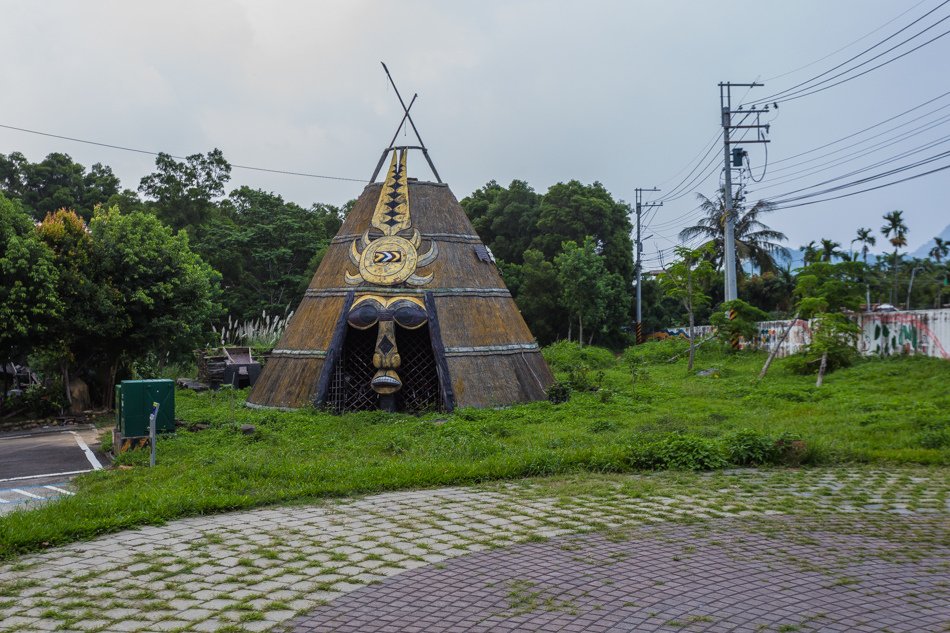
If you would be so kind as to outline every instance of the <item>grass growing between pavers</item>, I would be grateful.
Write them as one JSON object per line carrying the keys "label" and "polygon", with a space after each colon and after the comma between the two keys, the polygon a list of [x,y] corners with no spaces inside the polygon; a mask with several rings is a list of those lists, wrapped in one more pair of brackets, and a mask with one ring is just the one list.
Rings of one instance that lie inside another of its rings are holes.
{"label": "grass growing between pavers", "polygon": [[[26,557],[14,563],[0,563],[0,631],[47,629],[67,621],[90,633],[120,630],[226,631],[248,633],[269,628],[363,586],[379,583],[393,574],[429,564],[445,568],[444,560],[467,553],[558,539],[558,546],[595,575],[628,555],[592,556],[585,551],[583,535],[598,531],[609,543],[625,543],[649,524],[687,525],[693,534],[710,537],[709,545],[739,545],[741,540],[716,519],[738,518],[749,533],[767,535],[778,543],[761,554],[793,560],[782,548],[814,544],[810,530],[795,531],[798,522],[870,538],[854,556],[841,551],[842,565],[865,560],[923,560],[945,541],[945,533],[925,527],[945,523],[950,487],[947,468],[911,466],[850,466],[826,468],[603,474],[581,472],[426,491],[405,491],[357,498],[327,500],[317,505],[266,509],[178,521],[162,527],[127,532]],[[508,618],[527,610],[569,613],[583,606],[521,583],[506,585]],[[825,574],[825,584],[845,583],[853,574],[844,566]],[[674,561],[702,554],[689,540],[672,556]],[[815,562],[796,553],[795,564],[810,572]],[[895,542],[884,551],[872,538]],[[90,601],[101,607],[90,612]]]}
{"label": "grass growing between pavers", "polygon": [[[761,354],[728,355],[709,350],[700,355],[697,369],[715,369],[711,376],[687,375],[684,362],[665,363],[665,354],[648,345],[635,382],[628,364],[603,350],[573,351],[562,346],[546,352],[559,376],[599,386],[599,391],[577,392],[561,406],[542,401],[498,410],[460,410],[451,415],[434,413],[417,417],[373,412],[337,416],[314,410],[287,412],[250,410],[242,406],[246,393],[178,393],[178,416],[187,422],[212,427],[199,432],[182,431],[158,442],[159,466],[149,470],[145,451],[124,455],[120,462],[133,468],[92,473],[78,478],[76,495],[27,512],[15,512],[0,519],[0,558],[111,531],[193,515],[337,496],[583,471],[622,472],[650,466],[711,467],[754,461],[762,439],[783,436],[805,440],[805,452],[794,457],[809,465],[853,462],[943,464],[950,462],[948,438],[950,363],[917,357],[867,361],[828,376],[824,386],[816,390],[813,377],[792,375],[778,361],[764,382],[754,380],[764,358]],[[240,433],[240,424],[253,424],[257,429],[250,436]],[[643,446],[657,449],[645,456]]]}

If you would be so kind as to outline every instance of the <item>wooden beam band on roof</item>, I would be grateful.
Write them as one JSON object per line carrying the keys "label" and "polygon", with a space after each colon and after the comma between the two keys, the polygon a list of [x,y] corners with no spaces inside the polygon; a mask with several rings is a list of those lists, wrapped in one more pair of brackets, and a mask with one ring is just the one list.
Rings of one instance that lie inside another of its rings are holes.
{"label": "wooden beam band on roof", "polygon": [[269,355],[272,357],[307,358],[326,358],[327,354],[327,350],[309,349],[273,349]]}
{"label": "wooden beam band on roof", "polygon": [[362,286],[354,288],[334,288],[308,289],[305,294],[308,297],[322,297],[345,296],[349,291],[354,291],[358,294],[364,293],[368,294],[402,296],[422,296],[427,292],[431,292],[435,296],[464,296],[487,297],[511,297],[510,291],[506,288],[434,288],[430,290],[413,288],[395,287]]}
{"label": "wooden beam band on roof", "polygon": [[516,354],[526,352],[537,352],[541,350],[536,342],[534,343],[495,345],[464,347],[445,347],[445,357],[490,355],[503,354]]}
{"label": "wooden beam band on roof", "polygon": [[[449,233],[421,233],[422,239],[434,240],[446,242],[467,243],[482,243],[478,235]],[[353,241],[361,238],[363,234],[340,234],[330,240],[330,244],[352,243]]]}

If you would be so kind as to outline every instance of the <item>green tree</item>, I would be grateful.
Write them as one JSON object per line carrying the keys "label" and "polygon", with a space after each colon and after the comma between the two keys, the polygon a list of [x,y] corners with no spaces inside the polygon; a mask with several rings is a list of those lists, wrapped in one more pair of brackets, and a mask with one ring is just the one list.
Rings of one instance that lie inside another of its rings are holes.
{"label": "green tree", "polygon": [[[525,320],[531,331],[541,342],[546,344],[555,341],[562,330],[562,326],[569,317],[561,303],[561,288],[557,270],[552,262],[546,259],[543,253],[535,249],[528,249],[523,256],[523,265],[502,265],[502,270],[509,271],[503,275]],[[518,277],[513,279],[512,273],[516,270]]]}
{"label": "green tree", "polygon": [[902,211],[898,210],[894,210],[884,215],[886,223],[881,229],[885,237],[889,238],[890,243],[894,246],[892,274],[893,280],[891,294],[891,304],[896,303],[899,264],[900,260],[898,256],[899,249],[907,245],[907,241],[906,237],[908,229],[902,217]]}
{"label": "green tree", "polygon": [[96,213],[89,227],[95,247],[101,283],[107,284],[101,300],[108,303],[108,320],[101,323],[89,342],[97,351],[105,371],[103,401],[110,405],[114,381],[120,366],[149,356],[180,358],[205,341],[211,329],[211,320],[221,312],[217,303],[219,275],[189,248],[188,235],[181,231],[174,233],[153,216],[145,213],[120,214],[115,207]]}
{"label": "green tree", "polygon": [[836,259],[845,259],[848,255],[842,251],[840,243],[823,237],[820,241],[820,261],[827,262],[832,262]]}
{"label": "green tree", "polygon": [[821,253],[819,248],[814,240],[813,240],[799,248],[803,255],[803,262],[806,266],[816,262],[821,261]]}
{"label": "green tree", "polygon": [[281,313],[298,303],[309,283],[321,255],[341,225],[341,210],[329,205],[314,205],[308,209],[284,200],[281,196],[247,187],[242,187],[231,192],[229,198],[222,203],[222,214],[193,229],[191,242],[198,253],[222,274],[222,285],[227,291],[224,298],[228,314],[245,319],[260,316],[261,312]]}
{"label": "green tree", "polygon": [[862,254],[862,260],[867,267],[867,257],[871,246],[876,245],[876,238],[873,236],[871,228],[859,228],[855,239],[851,241],[852,246],[855,242],[859,242],[861,245],[860,253]]}
{"label": "green tree", "polygon": [[781,318],[792,310],[792,295],[795,285],[794,275],[788,268],[781,268],[774,272],[767,272],[760,275],[753,275],[745,277],[739,280],[739,294],[745,297],[750,304],[766,312],[777,318]]}
{"label": "green tree", "polygon": [[614,200],[610,193],[598,181],[589,186],[574,180],[567,183],[559,183],[550,187],[541,200],[537,224],[537,232],[530,246],[539,250],[549,259],[553,259],[561,251],[563,243],[567,241],[583,244],[588,236],[593,237],[597,253],[602,256],[607,270],[621,276],[628,287],[632,284],[634,270],[633,266],[630,212],[629,205]]}
{"label": "green tree", "polygon": [[944,258],[950,255],[950,240],[945,240],[940,237],[933,237],[935,244],[930,250],[928,254],[936,263],[940,264]]}
{"label": "green tree", "polygon": [[30,163],[23,154],[19,152],[13,152],[8,156],[0,153],[0,194],[11,200],[21,200],[23,195],[24,185],[23,181],[25,168]]}
{"label": "green tree", "polygon": [[700,248],[694,249],[679,245],[675,249],[676,260],[659,275],[658,280],[667,295],[680,301],[687,313],[688,319],[689,350],[688,371],[692,371],[695,357],[695,312],[698,307],[709,302],[709,296],[702,291],[703,284],[715,277],[715,270],[711,262],[714,246],[710,242]]}
{"label": "green tree", "polygon": [[[53,261],[52,252],[36,237],[30,217],[20,209],[18,204],[0,194],[0,363],[21,360],[56,321],[61,315],[62,306],[56,292],[59,276]],[[0,396],[0,407],[7,388],[6,384]]]}
{"label": "green tree", "polygon": [[750,342],[755,340],[758,329],[758,322],[766,320],[768,316],[764,311],[742,300],[736,299],[721,304],[712,314],[710,321],[715,328],[717,337],[725,349],[733,351],[740,338]]}
{"label": "green tree", "polygon": [[216,211],[215,201],[224,196],[226,183],[230,180],[231,167],[219,149],[215,148],[206,154],[194,154],[179,162],[168,154],[160,153],[155,160],[156,171],[141,180],[139,190],[148,200],[152,201],[151,207],[159,218],[176,230],[204,224]]}
{"label": "green tree", "polygon": [[49,213],[62,208],[73,209],[84,218],[90,218],[96,206],[105,202],[119,191],[119,180],[108,166],[96,163],[87,172],[84,166],[72,160],[67,153],[51,153],[40,163],[31,163],[18,151],[7,157],[0,155],[0,185],[7,196],[17,198],[36,220],[42,219]]}
{"label": "green tree", "polygon": [[471,221],[475,230],[484,243],[489,246],[497,259],[516,264],[522,263],[525,252],[539,232],[537,227],[541,197],[526,182],[514,179],[506,189],[492,181],[463,199],[460,203]]}
{"label": "green tree", "polygon": [[45,357],[55,363],[62,377],[66,402],[71,403],[70,383],[73,379],[73,366],[86,360],[88,350],[86,344],[102,324],[110,318],[103,308],[112,305],[104,291],[109,283],[97,274],[98,259],[94,243],[86,224],[75,212],[62,209],[48,215],[36,228],[37,235],[49,248],[53,254],[53,261],[59,274],[57,293],[63,305],[64,318],[58,319],[51,326],[44,339],[43,349]]}
{"label": "green tree", "polygon": [[[746,209],[744,198],[740,190],[734,201],[734,233],[737,262],[747,262],[762,272],[773,272],[778,268],[774,257],[779,254],[788,257],[788,250],[776,243],[787,239],[784,234],[769,227],[762,222],[762,216],[774,211],[774,205],[761,200]],[[705,214],[695,225],[683,229],[679,234],[681,241],[693,240],[698,237],[704,239],[703,245],[712,245],[709,257],[717,270],[723,266],[726,220],[724,192],[721,188],[714,200],[700,194],[696,194],[701,203],[700,208]],[[742,275],[742,266],[738,270]]]}
{"label": "green tree", "polygon": [[803,318],[809,318],[819,313],[858,309],[864,299],[860,280],[863,269],[861,262],[843,261],[838,263],[816,262],[802,269],[798,274],[794,293],[798,300],[798,308]]}
{"label": "green tree", "polygon": [[561,253],[555,257],[555,262],[559,284],[561,288],[561,299],[571,319],[576,318],[578,325],[578,342],[583,347],[585,323],[591,332],[595,332],[604,325],[609,314],[614,314],[617,310],[609,310],[609,305],[627,300],[627,312],[629,308],[629,291],[621,277],[607,270],[605,258],[597,253],[596,244],[593,237],[588,236],[580,247],[573,241],[564,242]]}
{"label": "green tree", "polygon": [[[937,263],[938,267],[942,264],[942,260],[950,254],[950,240],[945,240],[940,237],[934,237],[935,245],[929,250],[929,256]],[[938,269],[938,273],[936,279],[937,295],[935,299],[935,307],[939,309],[942,305],[942,297],[943,287],[947,285],[948,273],[947,268],[945,265],[942,271]]]}

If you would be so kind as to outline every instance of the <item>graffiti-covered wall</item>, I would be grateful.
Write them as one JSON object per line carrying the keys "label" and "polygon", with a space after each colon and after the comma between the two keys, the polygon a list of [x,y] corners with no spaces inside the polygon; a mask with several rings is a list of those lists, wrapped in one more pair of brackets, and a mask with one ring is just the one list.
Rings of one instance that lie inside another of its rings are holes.
{"label": "graffiti-covered wall", "polygon": [[921,354],[950,360],[950,309],[881,313],[865,313],[857,316],[857,321],[863,331],[859,341],[859,350],[866,355]]}
{"label": "graffiti-covered wall", "polygon": [[[785,331],[791,322],[791,329],[779,349],[778,356],[782,357],[799,352],[811,339],[810,321],[799,319],[793,323],[789,320],[758,322],[758,338],[751,343],[752,346],[765,351],[771,351],[775,348]],[[743,340],[739,345],[743,350],[751,345]]]}
{"label": "graffiti-covered wall", "polygon": [[[854,318],[863,331],[858,342],[859,353],[865,355],[921,354],[950,360],[950,309],[895,312],[879,312],[856,314]],[[752,341],[740,340],[740,348],[747,349],[751,347],[768,351],[774,349],[791,320],[758,322],[758,336]],[[796,353],[811,341],[810,321],[798,320],[793,323],[788,335],[778,350],[778,356],[782,357]],[[694,328],[697,339],[705,338],[712,333],[712,326],[699,326]],[[666,336],[687,337],[686,328],[671,328],[664,331]]]}

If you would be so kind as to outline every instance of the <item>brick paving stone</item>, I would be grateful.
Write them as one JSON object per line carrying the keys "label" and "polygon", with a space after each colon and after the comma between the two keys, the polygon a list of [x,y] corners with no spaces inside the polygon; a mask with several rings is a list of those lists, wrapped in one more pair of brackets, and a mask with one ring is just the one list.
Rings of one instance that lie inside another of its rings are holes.
{"label": "brick paving stone", "polygon": [[[764,519],[754,523],[732,519],[708,521],[703,529],[679,525],[641,528],[623,540],[609,540],[601,534],[589,534],[467,555],[391,578],[378,585],[361,588],[291,623],[293,633],[344,631],[491,631],[555,631],[616,632],[666,630],[715,631],[797,630],[804,631],[943,631],[950,622],[950,549],[946,544],[950,529],[945,519],[926,516],[895,517],[882,523],[851,514],[837,517]],[[842,577],[855,579],[854,584],[834,582]],[[896,597],[888,602],[879,597],[886,592]],[[686,546],[696,552],[683,557]]]}
{"label": "brick paving stone", "polygon": [[[939,521],[950,509],[945,470],[901,468],[888,472],[867,468],[787,471],[742,471],[696,476],[716,483],[690,488],[658,485],[669,494],[628,497],[620,490],[627,479],[653,478],[639,475],[613,479],[602,492],[566,495],[544,491],[545,482],[510,482],[481,487],[395,492],[355,499],[330,500],[318,505],[262,509],[223,515],[196,517],[107,536],[26,556],[13,563],[0,563],[0,602],[14,597],[15,603],[0,613],[0,633],[20,626],[27,631],[59,628],[63,621],[41,616],[54,608],[79,616],[81,610],[62,608],[76,600],[98,605],[96,618],[109,618],[101,631],[151,630],[176,620],[184,631],[211,630],[237,624],[236,600],[249,597],[263,614],[269,602],[282,601],[298,612],[341,597],[344,591],[361,594],[431,570],[458,569],[462,575],[443,579],[442,592],[468,592],[468,576],[478,570],[478,556],[501,556],[500,546],[529,541],[518,548],[564,546],[560,554],[589,567],[572,580],[577,584],[554,597],[542,592],[550,608],[495,622],[500,630],[540,629],[576,610],[572,625],[607,626],[613,631],[635,621],[639,630],[660,630],[671,618],[717,612],[733,619],[744,613],[731,598],[754,590],[761,575],[776,575],[776,584],[765,605],[746,605],[749,616],[778,627],[796,609],[796,599],[846,616],[857,631],[862,617],[889,615],[911,604],[923,615],[918,623],[940,629],[948,619],[938,616],[946,597],[911,586],[879,587],[864,580],[871,575],[886,578],[907,547],[900,539],[875,540],[875,549],[851,542],[827,564],[836,563],[844,551],[858,553],[850,566],[805,588],[778,574],[793,562],[804,572],[818,573],[805,563],[816,545],[791,537],[780,544],[783,555],[751,559],[733,549],[723,556],[723,568],[703,568],[705,588],[684,599],[677,589],[695,578],[690,565],[708,555],[706,550],[668,552],[664,577],[604,576],[603,569],[621,569],[632,558],[611,558],[588,552],[588,536],[569,536],[592,528],[609,529],[610,543],[642,524],[658,525],[697,516],[742,515],[751,521],[778,511],[806,514],[891,517],[896,522],[927,516]],[[409,613],[419,622],[401,630],[447,630],[467,626],[465,619],[508,610],[508,591],[504,587],[459,606],[457,618],[444,617],[452,601],[431,600],[431,591],[425,586],[413,596]],[[753,531],[738,538],[715,537],[709,548],[750,547],[764,535]],[[370,630],[375,611],[364,608],[339,630]],[[876,603],[877,610],[840,603],[838,594],[849,591]],[[634,590],[647,594],[637,608],[608,609],[609,604],[632,602],[625,593]],[[525,574],[543,575],[548,562],[542,558],[520,566]],[[284,613],[275,611],[265,622],[251,621],[253,628],[275,626]],[[403,627],[405,619],[384,610],[386,627]],[[731,577],[729,564],[746,564],[746,577]],[[894,631],[922,629],[906,628],[899,618],[889,625]],[[649,610],[666,606],[663,617],[649,617]],[[726,584],[733,588],[732,595],[710,590]],[[4,583],[27,582],[10,593]],[[116,610],[134,604],[131,614]],[[655,536],[666,547],[673,541]],[[719,622],[705,625],[723,631]]]}

